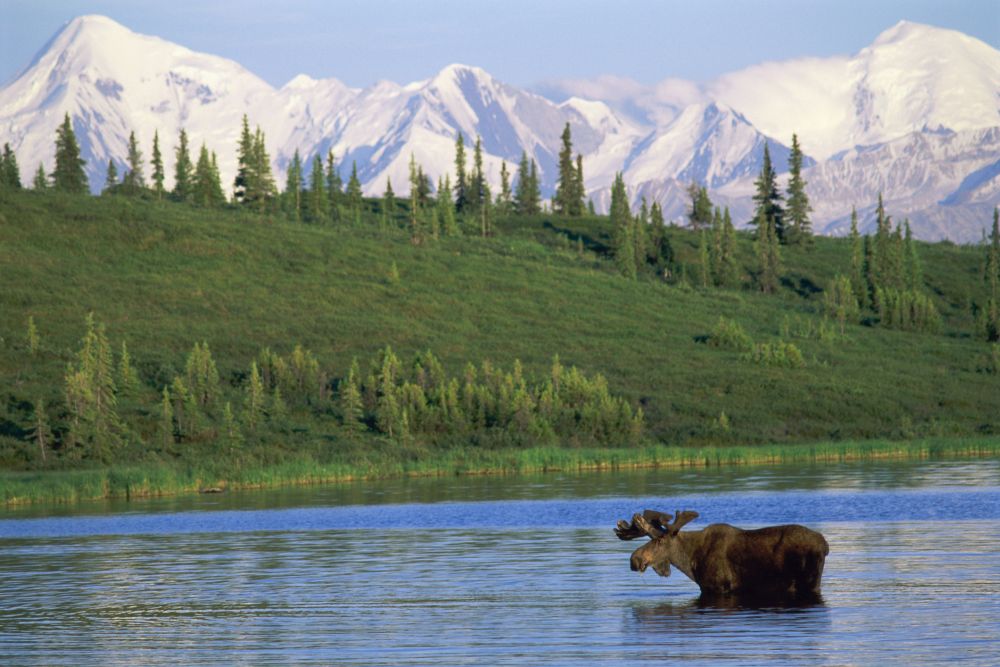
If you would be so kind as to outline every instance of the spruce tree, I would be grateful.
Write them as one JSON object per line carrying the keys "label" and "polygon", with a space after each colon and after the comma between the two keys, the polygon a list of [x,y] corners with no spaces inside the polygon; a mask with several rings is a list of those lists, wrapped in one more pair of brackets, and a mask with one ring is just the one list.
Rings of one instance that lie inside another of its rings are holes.
{"label": "spruce tree", "polygon": [[70,193],[82,194],[87,192],[89,186],[84,167],[86,163],[81,157],[80,151],[69,115],[66,113],[62,124],[57,130],[57,136],[55,144],[55,168],[52,174],[52,186],[54,190]]}
{"label": "spruce tree", "polygon": [[383,231],[388,231],[393,225],[396,205],[395,200],[395,195],[391,183],[391,179],[387,176],[386,183],[386,187],[382,198],[381,215],[381,220]]}
{"label": "spruce tree", "polygon": [[234,198],[237,203],[247,203],[251,201],[257,188],[257,177],[255,173],[254,144],[254,137],[250,130],[248,117],[245,113],[242,118],[242,125],[240,137],[238,144],[237,155],[238,162],[237,171],[234,181]]}
{"label": "spruce tree", "polygon": [[912,233],[908,219],[904,220],[904,251],[905,277],[906,289],[913,291],[918,291],[922,290],[923,284],[923,273],[915,242],[912,237]]}
{"label": "spruce tree", "polygon": [[473,171],[468,180],[467,192],[468,204],[468,208],[474,212],[478,212],[484,204],[489,195],[489,191],[484,172],[481,138],[478,135],[474,146],[473,167]]}
{"label": "spruce tree", "polygon": [[325,175],[329,215],[332,221],[339,221],[341,217],[340,212],[343,193],[343,184],[335,158],[334,152],[330,149],[327,154]]}
{"label": "spruce tree", "polygon": [[225,197],[221,190],[221,184],[216,164],[214,160],[214,155],[210,155],[204,142],[200,149],[199,156],[190,188],[189,200],[199,206],[210,208],[221,207],[225,202]]}
{"label": "spruce tree", "polygon": [[577,177],[573,159],[572,142],[570,125],[567,121],[561,136],[562,146],[559,154],[558,165],[558,178],[555,196],[553,202],[553,210],[555,214],[566,216],[573,215],[580,203],[574,204],[578,191]]}
{"label": "spruce tree", "polygon": [[153,190],[157,199],[162,199],[165,192],[164,185],[164,168],[161,150],[159,146],[158,131],[154,129],[154,134],[151,163],[152,169]]}
{"label": "spruce tree", "polygon": [[113,159],[109,159],[105,183],[102,193],[106,195],[113,194],[119,185],[117,168]]}
{"label": "spruce tree", "polygon": [[730,287],[735,285],[738,279],[735,253],[736,249],[735,242],[735,232],[728,206],[724,210],[722,221],[722,235],[717,268],[719,285]]}
{"label": "spruce tree", "polygon": [[586,192],[584,179],[582,154],[577,153],[575,176],[575,191],[572,206],[572,214],[578,217],[583,215],[585,208],[584,201],[586,197]]}
{"label": "spruce tree", "polygon": [[409,164],[410,198],[410,220],[411,242],[415,244],[420,244],[423,240],[424,232],[423,234],[422,214],[419,193],[419,187],[420,171],[415,161],[415,157],[411,152],[411,158]]}
{"label": "spruce tree", "polygon": [[866,307],[868,291],[866,287],[864,248],[858,229],[858,221],[856,208],[852,207],[850,233],[849,237],[851,250],[851,267],[849,279],[857,301],[862,308]]}
{"label": "spruce tree", "polygon": [[306,201],[307,219],[314,224],[321,224],[329,220],[329,198],[326,188],[326,181],[323,166],[323,159],[318,153],[314,157],[310,174],[310,186]]}
{"label": "spruce tree", "polygon": [[712,220],[713,207],[706,187],[693,183],[688,188],[688,193],[691,199],[691,207],[688,216],[691,228],[695,230],[699,230],[710,225]]}
{"label": "spruce tree", "polygon": [[297,148],[294,153],[286,174],[286,184],[283,196],[283,208],[287,216],[294,222],[301,222],[302,216],[303,171],[301,158]]}
{"label": "spruce tree", "polygon": [[758,212],[756,250],[758,261],[758,270],[757,279],[760,290],[766,293],[772,293],[778,290],[780,270],[780,245],[773,219],[767,218],[765,210],[761,208]]}
{"label": "spruce tree", "polygon": [[461,213],[465,210],[468,205],[468,184],[466,174],[466,162],[463,133],[460,130],[456,139],[455,150],[455,157],[456,179],[454,186],[454,199],[456,212]]}
{"label": "spruce tree", "polygon": [[708,233],[704,229],[699,232],[699,261],[698,265],[699,271],[699,286],[703,288],[708,288],[712,283],[712,274],[711,257],[709,248]]}
{"label": "spruce tree", "polygon": [[189,148],[187,132],[182,128],[179,135],[179,143],[175,150],[175,163],[174,186],[172,193],[174,199],[183,202],[190,201],[192,194],[192,183],[194,171]]}
{"label": "spruce tree", "polygon": [[[277,189],[274,179],[266,146],[265,135],[259,126],[255,130],[252,152],[256,187],[250,200],[259,212],[269,211],[277,195]],[[301,199],[301,187],[299,193]]]}
{"label": "spruce tree", "polygon": [[30,437],[38,447],[40,460],[45,463],[47,459],[47,452],[53,439],[53,435],[50,426],[43,399],[39,398],[34,404],[32,427],[30,433]]}
{"label": "spruce tree", "polygon": [[35,173],[32,184],[32,189],[39,192],[44,191],[49,188],[49,184],[43,164],[39,164],[37,171]]}
{"label": "spruce tree", "polygon": [[347,206],[356,220],[360,219],[360,214],[363,201],[363,192],[357,172],[356,160],[352,164],[351,175],[348,182],[346,192]]}
{"label": "spruce tree", "polygon": [[439,185],[437,195],[437,204],[439,216],[445,235],[450,236],[458,236],[460,233],[455,214],[455,208],[451,198],[451,190],[450,175],[444,174],[443,180],[439,179]]}
{"label": "spruce tree", "polygon": [[500,174],[501,182],[501,188],[496,201],[497,208],[500,215],[506,215],[510,213],[513,205],[513,198],[510,183],[510,176],[507,168],[506,161],[502,161]]}
{"label": "spruce tree", "polygon": [[776,174],[772,166],[768,145],[765,141],[761,172],[755,183],[756,191],[753,197],[755,205],[754,217],[751,224],[759,227],[761,221],[769,222],[774,227],[775,233],[779,241],[783,241],[785,236],[784,211],[781,205],[782,196],[778,190],[776,180]]}
{"label": "spruce tree", "polygon": [[123,189],[125,193],[131,196],[137,196],[145,187],[145,182],[143,170],[143,157],[133,130],[129,137],[127,162],[128,160],[128,169],[123,177]]}
{"label": "spruce tree", "polygon": [[806,184],[801,175],[803,156],[796,134],[793,133],[791,150],[789,158],[789,179],[787,188],[786,211],[787,235],[789,243],[812,245],[813,241],[811,223],[808,213],[812,210],[805,189]]}
{"label": "spruce tree", "polygon": [[636,272],[635,242],[633,237],[634,229],[632,222],[627,193],[622,175],[619,171],[615,177],[611,193],[610,221],[612,225],[615,263],[622,275],[628,278],[636,279]]}
{"label": "spruce tree", "polygon": [[21,189],[22,187],[19,168],[17,162],[16,155],[8,143],[4,143],[2,156],[0,156],[0,187],[6,187],[12,189]]}

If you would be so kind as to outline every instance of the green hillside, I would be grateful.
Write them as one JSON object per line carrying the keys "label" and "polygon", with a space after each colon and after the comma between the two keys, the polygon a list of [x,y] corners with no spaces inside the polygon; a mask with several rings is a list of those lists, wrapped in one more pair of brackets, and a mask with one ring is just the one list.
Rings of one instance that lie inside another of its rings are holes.
{"label": "green hillside", "polygon": [[[405,446],[420,457],[448,439],[418,433],[408,442],[345,426],[339,397],[353,357],[363,373],[386,345],[408,366],[416,353],[433,352],[450,378],[486,360],[508,372],[519,359],[526,378],[548,378],[554,357],[590,378],[602,374],[610,392],[644,414],[643,441],[695,446],[984,435],[1000,432],[1000,380],[989,344],[975,337],[972,304],[984,300],[982,248],[917,243],[927,289],[943,319],[938,333],[905,332],[880,327],[872,312],[841,328],[822,316],[823,290],[851,265],[848,242],[818,237],[813,248],[783,248],[782,286],[775,296],[753,291],[754,255],[751,239],[738,234],[741,289],[692,288],[698,269],[698,236],[674,227],[667,232],[676,257],[670,284],[651,273],[632,281],[619,276],[610,257],[611,230],[607,218],[511,218],[497,221],[494,238],[467,235],[412,244],[401,217],[398,229],[379,231],[375,212],[354,224],[316,226],[251,215],[237,210],[208,211],[166,202],[9,192],[0,195],[0,463],[10,471],[98,464],[84,452],[60,458],[59,435],[69,427],[65,396],[66,367],[78,357],[88,312],[103,325],[116,355],[125,341],[139,376],[140,389],[118,408],[129,415],[125,444],[112,453],[112,462],[176,461],[217,455],[197,438],[165,448],[157,439],[162,389],[181,373],[195,342],[207,342],[218,368],[224,398],[240,416],[252,361],[265,349],[287,356],[298,344],[315,355],[330,393],[300,406],[290,399],[286,425],[258,439],[255,457],[280,461],[307,454],[315,460]],[[708,344],[721,316],[738,324],[755,343],[792,343],[801,353],[802,367],[762,363],[743,351]],[[30,440],[35,402],[43,399],[55,440],[44,463]],[[28,349],[29,317],[37,330],[37,351]],[[603,446],[634,446],[638,441],[623,438]]]}

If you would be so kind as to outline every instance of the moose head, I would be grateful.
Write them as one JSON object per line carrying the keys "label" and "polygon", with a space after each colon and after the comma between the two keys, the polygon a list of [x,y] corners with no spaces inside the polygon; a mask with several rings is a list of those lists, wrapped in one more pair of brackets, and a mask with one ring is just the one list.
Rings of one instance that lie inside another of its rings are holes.
{"label": "moose head", "polygon": [[623,520],[618,522],[615,532],[619,539],[628,540],[643,536],[652,538],[649,542],[634,551],[631,556],[630,563],[632,571],[644,572],[650,566],[660,576],[667,577],[671,575],[670,564],[674,564],[690,578],[694,578],[689,569],[689,562],[684,551],[679,548],[678,536],[680,528],[698,517],[698,513],[693,511],[676,511],[674,518],[670,514],[652,510],[646,510],[641,514],[634,514],[631,524]]}

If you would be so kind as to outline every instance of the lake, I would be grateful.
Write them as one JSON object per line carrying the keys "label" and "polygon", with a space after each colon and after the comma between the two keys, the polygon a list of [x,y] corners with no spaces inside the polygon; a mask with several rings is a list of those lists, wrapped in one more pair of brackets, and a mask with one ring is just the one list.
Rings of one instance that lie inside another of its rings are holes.
{"label": "lake", "polygon": [[[0,513],[0,665],[461,664],[573,665],[672,662],[691,664],[998,664],[1000,650],[1000,460],[726,468],[405,480],[47,508],[13,508]],[[802,523],[823,532],[830,544],[820,604],[796,608],[720,608],[699,604],[697,586],[676,570],[669,578],[629,571],[629,553],[644,541],[620,542],[611,532],[616,520],[645,508],[694,509],[702,515],[688,530],[721,521],[749,528],[774,523]]]}

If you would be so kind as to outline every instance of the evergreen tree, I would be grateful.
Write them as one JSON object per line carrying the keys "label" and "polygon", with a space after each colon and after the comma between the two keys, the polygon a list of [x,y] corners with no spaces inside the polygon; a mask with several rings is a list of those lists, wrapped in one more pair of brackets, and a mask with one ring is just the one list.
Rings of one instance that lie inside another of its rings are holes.
{"label": "evergreen tree", "polygon": [[207,148],[203,142],[200,150],[192,181],[189,187],[189,200],[199,206],[210,208],[221,207],[225,202],[225,196],[222,190],[220,177],[214,152],[210,155]]}
{"label": "evergreen tree", "polygon": [[614,232],[613,236],[615,263],[622,275],[628,278],[636,279],[636,268],[635,245],[633,235],[634,231],[628,201],[628,196],[621,172],[616,174],[611,193],[610,219]]}
{"label": "evergreen tree", "polygon": [[299,152],[296,148],[286,174],[286,184],[283,196],[283,208],[287,216],[294,222],[301,222],[302,216],[303,169]]}
{"label": "evergreen tree", "polygon": [[125,341],[123,341],[119,358],[118,369],[117,386],[119,395],[125,398],[130,398],[134,397],[139,388],[140,384],[138,375],[134,367]]}
{"label": "evergreen tree", "polygon": [[15,154],[8,143],[4,143],[2,156],[0,156],[0,187],[4,187],[12,189],[21,189],[22,187],[19,168]]}
{"label": "evergreen tree", "polygon": [[496,201],[497,208],[500,215],[506,215],[511,212],[513,205],[513,197],[510,182],[510,175],[507,169],[506,161],[502,161],[500,174],[501,182],[501,188]]}
{"label": "evergreen tree", "polygon": [[419,182],[421,175],[415,160],[415,156],[411,153],[411,158],[409,164],[410,194],[410,216],[411,242],[415,244],[422,243],[424,234],[422,227],[422,214],[419,193]]}
{"label": "evergreen tree", "polygon": [[270,209],[277,196],[277,190],[270,163],[270,159],[266,149],[265,135],[258,125],[254,136],[253,151],[254,171],[256,175],[256,187],[251,201],[259,212],[264,212]]}
{"label": "evergreen tree", "polygon": [[471,211],[477,212],[485,205],[485,201],[489,198],[489,188],[485,177],[481,142],[481,138],[477,136],[476,142],[474,146],[473,171],[468,180],[467,192],[468,206]]}
{"label": "evergreen tree", "polygon": [[762,220],[771,224],[779,241],[783,241],[785,236],[784,211],[781,205],[782,196],[778,190],[776,182],[776,173],[772,166],[768,144],[765,142],[761,172],[755,183],[756,191],[753,197],[755,205],[754,217],[751,224],[758,226]]}
{"label": "evergreen tree", "polygon": [[80,156],[80,151],[68,113],[66,113],[63,124],[58,128],[55,146],[55,168],[52,174],[52,188],[58,191],[81,194],[86,193],[89,187],[84,167],[86,163]]}
{"label": "evergreen tree", "polygon": [[357,174],[356,160],[352,165],[351,175],[348,182],[346,192],[347,206],[356,220],[360,218],[360,213],[363,202],[363,194],[359,178]]}
{"label": "evergreen tree", "polygon": [[263,420],[265,409],[266,392],[256,361],[251,364],[251,371],[245,394],[243,422],[250,432],[256,432]]}
{"label": "evergreen tree", "polygon": [[712,283],[712,271],[708,237],[708,233],[703,229],[699,234],[699,286],[703,288],[708,288]]}
{"label": "evergreen tree", "polygon": [[26,339],[29,354],[33,356],[37,354],[40,348],[40,339],[36,325],[33,316],[28,315]]}
{"label": "evergreen tree", "polygon": [[793,133],[791,150],[789,158],[789,179],[788,183],[785,215],[788,228],[787,239],[789,243],[812,245],[813,241],[811,223],[808,215],[812,209],[805,188],[806,183],[801,176],[803,156],[796,134]]}
{"label": "evergreen tree", "polygon": [[468,205],[468,185],[466,174],[466,162],[463,133],[460,130],[456,139],[455,150],[455,157],[456,179],[454,186],[454,197],[456,212],[463,213]]}
{"label": "evergreen tree", "polygon": [[119,440],[120,423],[117,412],[117,392],[113,366],[113,356],[104,326],[96,324],[93,315],[89,314],[86,320],[87,330],[78,353],[76,363],[68,366],[65,378],[66,387],[65,392],[67,408],[71,418],[70,437],[85,448],[85,456],[107,463]]}
{"label": "evergreen tree", "polygon": [[759,289],[766,293],[772,293],[778,290],[780,270],[780,244],[773,220],[766,217],[765,209],[758,210],[756,250],[758,261],[758,273],[757,277]]}
{"label": "evergreen tree", "polygon": [[305,202],[306,218],[310,223],[321,224],[329,220],[329,196],[326,190],[326,180],[323,167],[323,158],[318,154],[314,156],[310,173],[310,184]]}
{"label": "evergreen tree", "polygon": [[839,321],[841,333],[844,332],[846,322],[856,320],[859,315],[859,305],[854,288],[849,277],[838,274],[832,283],[824,292],[824,304],[825,314]]}
{"label": "evergreen tree", "polygon": [[989,294],[996,295],[1000,290],[1000,209],[995,206],[994,211],[989,245],[987,249],[984,274],[984,280]]}
{"label": "evergreen tree", "polygon": [[688,215],[691,228],[695,230],[699,230],[710,225],[712,220],[713,207],[706,187],[693,183],[688,188],[688,192],[691,199],[691,208]]}
{"label": "evergreen tree", "polygon": [[194,175],[194,168],[191,159],[186,131],[182,128],[179,135],[179,142],[175,152],[175,168],[173,198],[182,202],[190,201],[192,194],[192,183]]}
{"label": "evergreen tree", "polygon": [[364,429],[364,414],[360,386],[360,372],[357,359],[353,358],[346,381],[341,391],[341,414],[343,425],[351,431],[358,431]]}
{"label": "evergreen tree", "polygon": [[108,195],[109,194],[113,194],[118,187],[118,174],[116,166],[113,159],[109,159],[106,174],[106,179],[102,194]]}
{"label": "evergreen tree", "polygon": [[578,197],[579,191],[577,174],[574,166],[570,125],[567,121],[561,136],[562,146],[559,155],[558,168],[559,172],[555,196],[553,202],[553,212],[562,216],[577,215],[582,208],[582,202]]}
{"label": "evergreen tree", "polygon": [[234,180],[234,198],[237,203],[246,203],[250,201],[257,189],[257,177],[254,171],[255,167],[254,150],[254,137],[250,130],[248,117],[245,113],[242,118],[242,125],[237,154],[238,162],[237,173]]}
{"label": "evergreen tree", "polygon": [[328,209],[331,220],[336,221],[340,220],[340,214],[341,202],[343,194],[343,184],[335,158],[334,152],[330,149],[327,154],[325,179],[328,198]]}
{"label": "evergreen tree", "polygon": [[44,463],[47,458],[47,452],[50,447],[53,437],[43,400],[39,397],[34,404],[32,427],[30,434],[30,438],[38,447],[40,460]]}
{"label": "evergreen tree", "polygon": [[161,443],[164,448],[169,451],[175,443],[175,427],[174,420],[173,403],[169,388],[165,385],[162,392],[159,431]]}
{"label": "evergreen tree", "polygon": [[383,231],[387,231],[392,228],[394,219],[396,205],[394,192],[391,183],[391,179],[387,177],[386,182],[386,188],[382,200],[381,220]]}
{"label": "evergreen tree", "polygon": [[151,163],[152,169],[153,190],[158,200],[162,199],[165,192],[164,183],[164,168],[161,150],[159,146],[158,131],[154,129],[154,134]]}
{"label": "evergreen tree", "polygon": [[915,241],[913,240],[910,225],[908,220],[904,220],[904,248],[905,278],[906,288],[910,290],[917,291],[921,290],[923,285],[923,277],[922,266],[917,251]]}
{"label": "evergreen tree", "polygon": [[443,180],[439,179],[439,183],[437,195],[437,206],[440,220],[446,236],[458,236],[460,232],[455,215],[455,207],[451,198],[451,191],[452,191],[449,174],[444,174]]}
{"label": "evergreen tree", "polygon": [[851,249],[851,270],[849,279],[857,301],[861,308],[867,306],[867,294],[865,272],[865,263],[863,243],[858,230],[858,222],[856,208],[852,207],[850,234],[849,236]]}
{"label": "evergreen tree", "polygon": [[986,286],[987,294],[985,305],[979,309],[977,320],[977,326],[980,336],[990,342],[1000,341],[1000,212],[996,206],[993,215],[992,228],[984,266],[984,281]]}
{"label": "evergreen tree", "polygon": [[726,287],[733,287],[738,281],[735,251],[735,232],[728,206],[723,211],[721,238],[719,246],[719,255],[715,267],[717,284]]}
{"label": "evergreen tree", "polygon": [[34,176],[32,186],[33,189],[40,192],[48,189],[49,185],[43,164],[40,164]]}
{"label": "evergreen tree", "polygon": [[131,196],[135,196],[141,192],[145,187],[145,182],[143,170],[143,157],[133,130],[129,137],[127,162],[128,160],[128,169],[123,176],[123,189],[125,193]]}
{"label": "evergreen tree", "polygon": [[582,154],[577,153],[575,176],[575,192],[573,202],[572,214],[579,217],[583,215],[585,208],[584,201],[586,198],[586,193],[583,168],[583,161]]}

